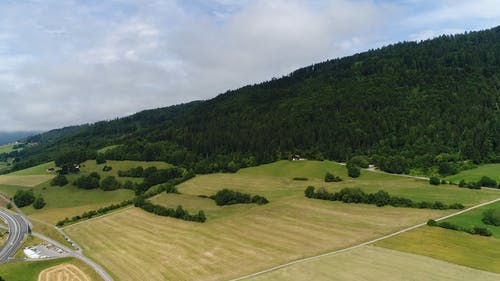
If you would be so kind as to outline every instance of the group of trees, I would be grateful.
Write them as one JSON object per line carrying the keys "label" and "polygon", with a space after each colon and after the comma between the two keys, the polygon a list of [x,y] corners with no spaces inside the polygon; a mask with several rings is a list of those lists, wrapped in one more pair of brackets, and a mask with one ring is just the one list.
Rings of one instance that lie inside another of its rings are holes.
{"label": "group of trees", "polygon": [[427,225],[433,227],[439,227],[452,230],[465,232],[470,234],[484,236],[491,236],[492,234],[490,230],[486,228],[482,227],[474,226],[467,228],[446,221],[442,222],[438,222],[434,220],[430,219],[429,221],[428,219]]}
{"label": "group of trees", "polygon": [[54,177],[51,181],[51,186],[64,186],[68,184],[69,182],[65,175],[63,174],[58,174],[58,175]]}
{"label": "group of trees", "polygon": [[365,193],[359,188],[344,188],[338,192],[332,193],[321,187],[317,192],[314,186],[308,186],[305,191],[305,197],[333,201],[341,201],[345,203],[358,203],[373,204],[380,207],[388,205],[396,207],[419,208],[438,209],[442,210],[447,209],[463,209],[464,207],[461,203],[456,203],[448,205],[438,201],[434,202],[425,202],[427,201],[415,202],[410,199],[393,196],[382,190],[380,190],[375,193]]}
{"label": "group of trees", "polygon": [[265,197],[257,195],[252,196],[247,193],[243,193],[235,191],[228,189],[221,189],[216,194],[209,197],[215,201],[218,206],[221,206],[235,204],[244,204],[255,203],[259,205],[267,204],[269,201]]}
{"label": "group of trees", "polygon": [[33,191],[31,190],[17,190],[13,198],[14,204],[20,208],[31,205],[32,204],[35,209],[39,209],[43,208],[46,204],[42,196],[40,195],[39,194],[36,198]]}
{"label": "group of trees", "polygon": [[137,196],[134,200],[134,206],[142,209],[148,212],[161,216],[166,216],[181,219],[188,221],[200,222],[202,223],[206,221],[206,217],[204,211],[200,210],[196,215],[192,215],[180,205],[176,209],[170,208],[160,205],[154,204],[147,200],[142,196]]}
{"label": "group of trees", "polygon": [[125,171],[118,171],[119,177],[127,177],[144,178],[143,182],[139,184],[135,184],[133,188],[138,196],[143,193],[151,187],[155,185],[167,182],[174,179],[181,179],[189,173],[184,169],[177,167],[173,167],[165,169],[158,169],[155,167],[149,167],[144,170],[141,166]]}
{"label": "group of trees", "polygon": [[96,172],[92,172],[92,173],[86,176],[81,176],[75,180],[74,185],[78,187],[78,188],[87,189],[95,189],[100,187],[100,182],[101,176]]}
{"label": "group of trees", "polygon": [[496,180],[490,178],[486,176],[483,176],[479,181],[475,182],[467,182],[463,179],[459,182],[458,186],[462,188],[476,189],[480,189],[481,187],[500,188],[496,181]]}

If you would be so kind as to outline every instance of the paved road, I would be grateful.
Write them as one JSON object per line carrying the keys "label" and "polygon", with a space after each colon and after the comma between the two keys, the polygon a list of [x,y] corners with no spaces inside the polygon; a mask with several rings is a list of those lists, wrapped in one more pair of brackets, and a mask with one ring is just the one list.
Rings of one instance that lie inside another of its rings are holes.
{"label": "paved road", "polygon": [[29,225],[28,221],[24,219],[24,217],[6,210],[0,210],[0,218],[8,224],[9,232],[8,238],[5,243],[0,250],[0,264],[8,262],[9,258],[12,257],[22,244],[24,237],[28,234],[29,230]]}
{"label": "paved road", "polygon": [[[426,225],[426,222],[425,222],[404,229],[384,236],[365,242],[346,248],[314,256],[302,259],[297,260],[277,266],[258,272],[239,277],[231,280],[232,281],[237,281],[246,279],[254,277],[296,264],[316,259],[323,257],[337,254],[348,251],[368,245],[400,234]],[[459,215],[477,208],[485,206],[500,201],[500,198],[498,198],[493,200],[479,204],[474,206],[436,219],[436,221],[439,221],[447,219],[451,217]]]}
{"label": "paved road", "polygon": [[47,241],[56,246],[62,249],[67,252],[69,256],[77,258],[81,260],[94,269],[101,277],[104,281],[113,281],[113,278],[99,265],[87,257],[83,255],[80,251],[76,251],[71,249],[60,243],[50,238],[39,233],[34,232],[33,235],[43,240]]}
{"label": "paved road", "polygon": [[[24,216],[5,210],[0,209],[0,218],[8,224],[9,234],[8,239],[0,250],[0,264],[8,262],[10,257],[12,257],[22,244],[24,238],[28,233],[30,228],[30,224],[28,220],[24,218]],[[99,265],[87,257],[83,255],[80,249],[75,251],[39,233],[31,233],[35,236],[51,243],[67,252],[69,256],[80,259],[94,269],[101,277],[105,281],[114,281],[112,277]]]}

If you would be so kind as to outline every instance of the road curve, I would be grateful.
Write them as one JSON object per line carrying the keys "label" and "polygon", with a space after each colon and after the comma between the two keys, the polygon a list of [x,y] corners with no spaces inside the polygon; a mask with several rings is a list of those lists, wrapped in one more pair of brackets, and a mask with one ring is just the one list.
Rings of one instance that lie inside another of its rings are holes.
{"label": "road curve", "polygon": [[73,250],[58,242],[50,238],[39,233],[33,232],[32,234],[37,237],[41,239],[49,242],[57,247],[62,249],[67,252],[69,256],[80,259],[82,261],[94,269],[100,276],[104,281],[114,281],[114,279],[99,265],[89,258],[83,255],[81,252]]}
{"label": "road curve", "polygon": [[10,257],[12,257],[22,244],[24,237],[28,234],[29,230],[29,223],[22,216],[18,215],[6,210],[0,210],[0,218],[5,221],[8,225],[9,230],[9,234],[8,238],[5,243],[0,250],[0,264],[8,262]]}

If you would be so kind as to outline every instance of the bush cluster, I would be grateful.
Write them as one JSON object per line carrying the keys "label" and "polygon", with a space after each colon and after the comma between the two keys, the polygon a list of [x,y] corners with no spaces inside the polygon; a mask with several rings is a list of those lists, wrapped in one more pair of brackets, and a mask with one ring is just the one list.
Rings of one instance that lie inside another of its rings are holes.
{"label": "bush cluster", "polygon": [[325,175],[324,180],[326,182],[339,182],[343,180],[338,176],[334,176],[332,173],[327,172]]}
{"label": "bush cluster", "polygon": [[99,174],[93,171],[90,175],[86,176],[80,176],[74,183],[74,185],[80,188],[85,189],[95,189],[100,187],[100,178],[101,178]]}
{"label": "bush cluster", "polygon": [[214,195],[210,196],[211,199],[215,200],[216,204],[219,206],[235,204],[243,203],[244,204],[255,203],[259,205],[267,204],[269,201],[265,197],[257,195],[252,196],[249,194],[231,190],[229,189],[223,189],[219,191]]}
{"label": "bush cluster", "polygon": [[473,226],[469,228],[465,228],[455,224],[446,221],[442,222],[438,222],[434,220],[430,219],[429,221],[428,219],[427,225],[433,227],[439,227],[447,229],[456,231],[460,231],[475,235],[486,236],[490,236],[492,235],[491,231],[486,228],[475,226]]}
{"label": "bush cluster", "polygon": [[183,209],[180,204],[176,209],[165,207],[160,205],[154,204],[145,199],[145,197],[141,196],[137,196],[134,200],[134,206],[142,209],[146,211],[160,216],[164,216],[182,219],[187,221],[204,222],[206,221],[206,217],[203,211],[201,209],[197,214],[193,215],[189,214],[189,212]]}
{"label": "bush cluster", "polygon": [[323,188],[321,188],[317,191],[315,191],[315,187],[310,186],[305,189],[305,196],[310,198],[333,201],[341,201],[345,203],[358,203],[373,204],[381,207],[387,205],[398,207],[437,209],[443,210],[446,209],[463,209],[464,207],[462,204],[458,203],[447,205],[439,201],[433,202],[428,202],[424,201],[418,202],[413,202],[411,199],[393,196],[382,190],[380,190],[375,193],[366,193],[358,188],[344,188],[338,192],[332,193],[327,191]]}
{"label": "bush cluster", "polygon": [[69,182],[66,177],[66,176],[62,174],[59,174],[51,180],[51,186],[64,186],[68,184]]}
{"label": "bush cluster", "polygon": [[490,209],[485,211],[484,210],[482,221],[486,224],[497,226],[500,226],[500,209]]}
{"label": "bush cluster", "polygon": [[432,185],[439,185],[441,182],[439,178],[434,176],[432,177],[430,177],[429,182]]}
{"label": "bush cluster", "polygon": [[[151,187],[158,184],[167,182],[167,181],[178,178],[179,179],[183,179],[186,173],[184,169],[177,167],[173,167],[166,169],[158,169],[155,167],[149,167],[144,170],[141,166],[125,171],[118,171],[118,177],[127,177],[144,178],[143,182],[134,186],[134,189],[137,196],[142,194]],[[191,174],[187,173],[191,176],[192,178]]]}
{"label": "bush cluster", "polygon": [[460,181],[458,186],[462,188],[476,189],[480,189],[481,187],[500,188],[500,187],[497,183],[496,180],[490,178],[486,176],[484,176],[477,182],[467,182],[463,179]]}
{"label": "bush cluster", "polygon": [[35,196],[32,190],[18,190],[15,194],[13,198],[14,203],[20,208],[27,206],[31,204],[35,201]]}

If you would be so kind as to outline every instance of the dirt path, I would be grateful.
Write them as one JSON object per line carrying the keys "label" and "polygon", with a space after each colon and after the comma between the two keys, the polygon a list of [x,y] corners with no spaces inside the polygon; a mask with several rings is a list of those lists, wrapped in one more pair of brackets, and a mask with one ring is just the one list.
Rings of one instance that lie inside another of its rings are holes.
{"label": "dirt path", "polygon": [[89,277],[77,267],[71,264],[61,264],[44,270],[40,273],[38,277],[38,281],[92,281]]}

